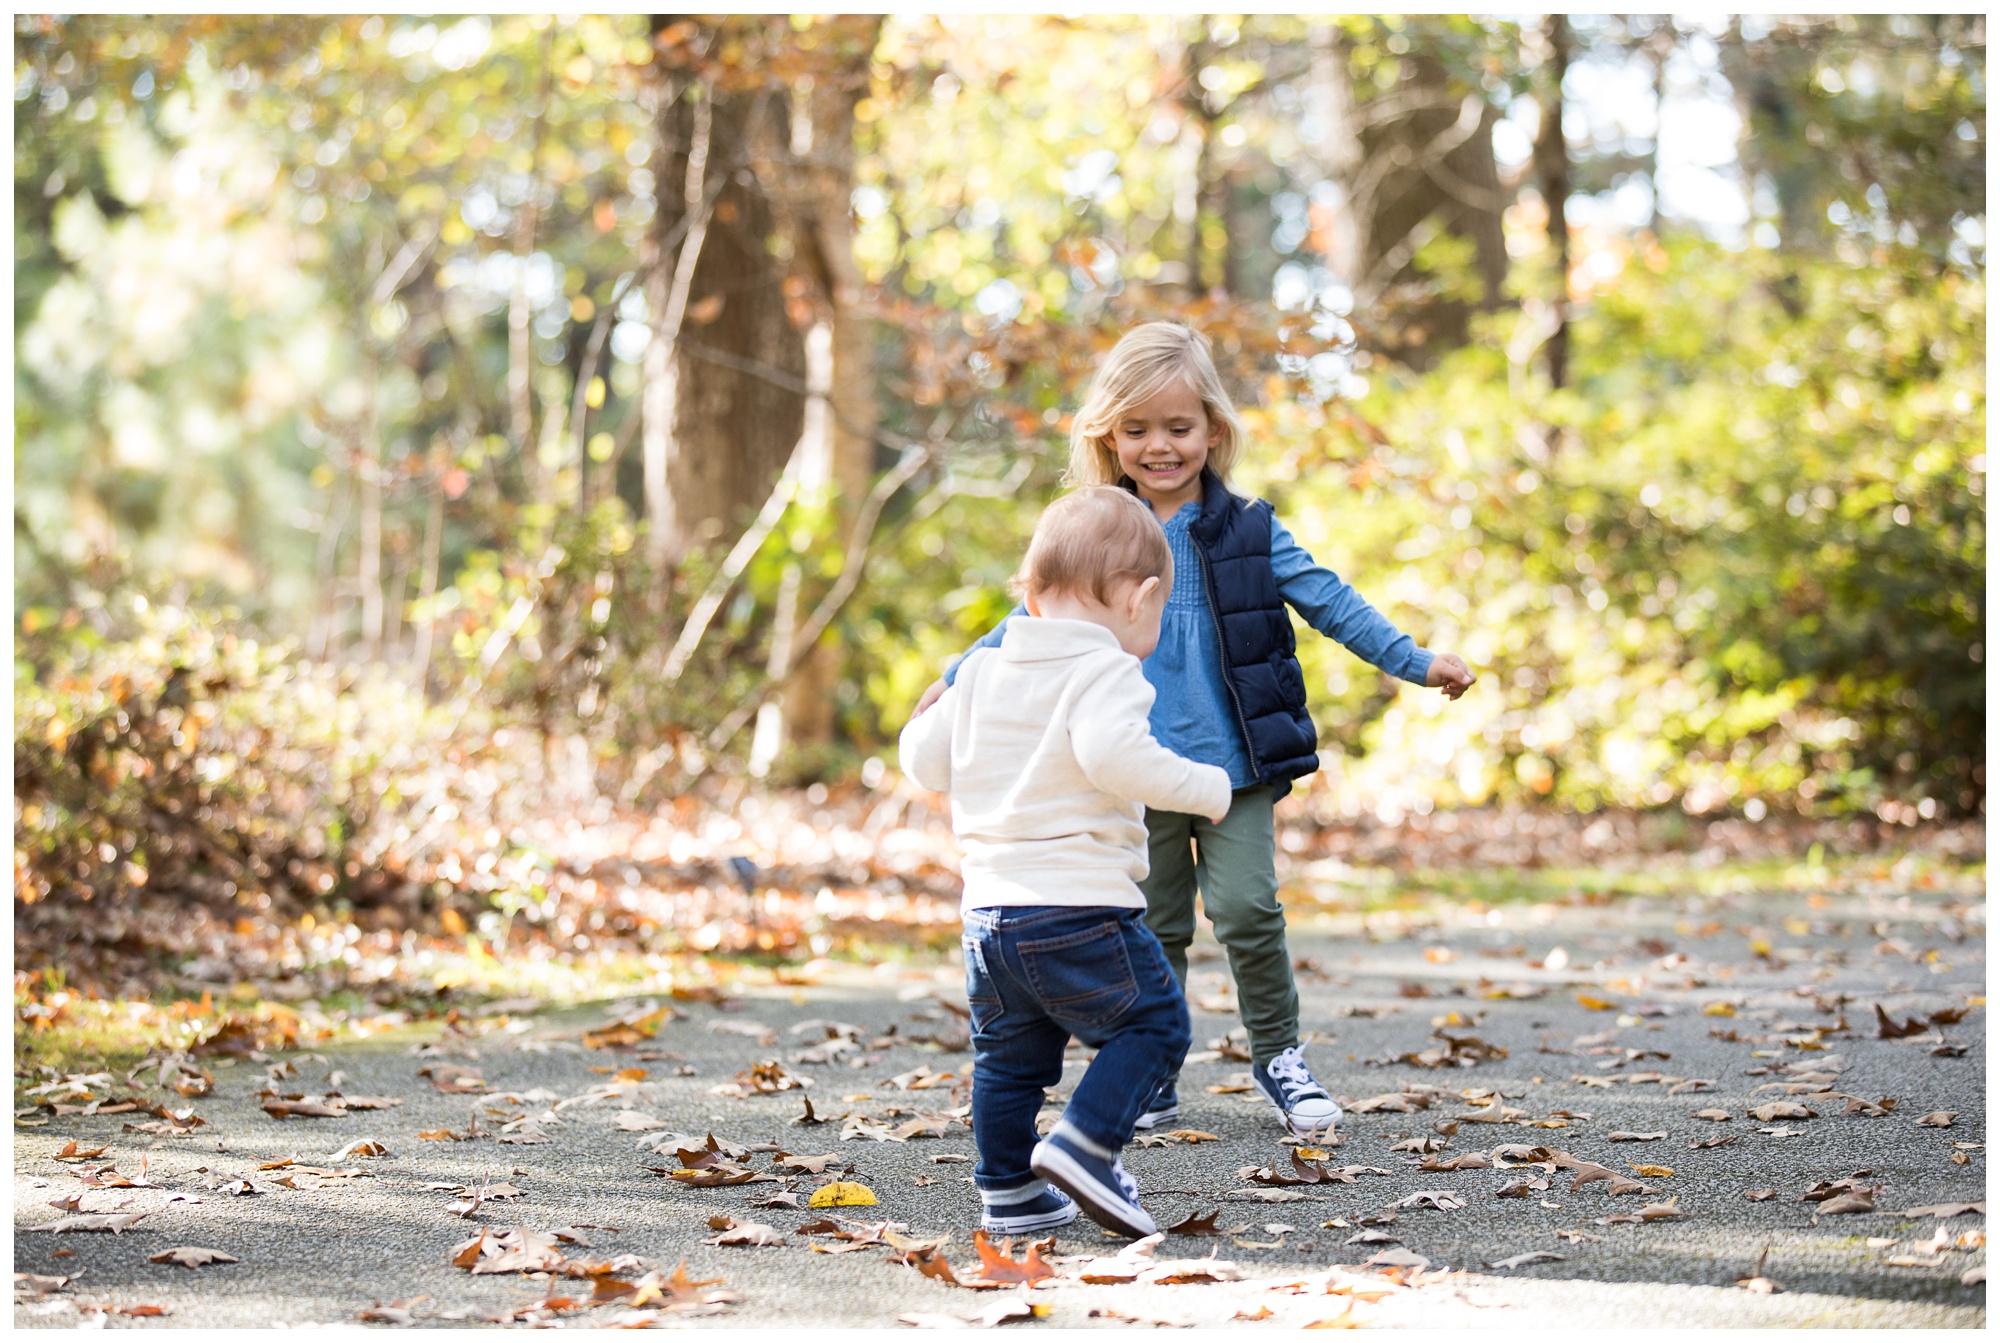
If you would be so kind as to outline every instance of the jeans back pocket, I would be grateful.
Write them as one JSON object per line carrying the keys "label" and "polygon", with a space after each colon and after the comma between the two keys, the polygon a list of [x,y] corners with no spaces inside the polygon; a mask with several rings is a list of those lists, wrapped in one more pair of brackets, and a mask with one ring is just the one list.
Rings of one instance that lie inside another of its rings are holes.
{"label": "jeans back pocket", "polygon": [[970,1023],[974,1034],[989,1029],[1002,1014],[1003,1006],[998,989],[987,966],[980,942],[973,936],[962,937],[961,946],[966,975],[966,986]]}
{"label": "jeans back pocket", "polygon": [[1017,950],[1024,972],[1047,1013],[1059,1023],[1072,1023],[1086,1027],[1107,1027],[1132,1007],[1140,993],[1127,951],[1123,929],[1117,921],[1108,921],[1064,936],[1018,943]]}

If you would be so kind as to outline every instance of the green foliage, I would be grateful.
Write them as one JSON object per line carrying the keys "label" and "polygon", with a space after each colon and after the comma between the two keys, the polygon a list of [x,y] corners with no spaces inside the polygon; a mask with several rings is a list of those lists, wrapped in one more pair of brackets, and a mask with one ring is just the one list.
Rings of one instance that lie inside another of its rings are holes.
{"label": "green foliage", "polygon": [[1382,695],[1376,676],[1319,639],[1304,649],[1325,747],[1346,755],[1353,788],[1450,802],[1549,796],[1585,808],[1685,800],[1697,811],[1747,802],[1809,810],[1873,806],[1886,797],[1969,811],[1984,793],[1979,761],[1963,744],[1983,739],[1984,286],[1954,277],[1927,286],[1898,271],[1823,264],[1800,271],[1803,311],[1794,319],[1774,294],[1778,265],[1688,244],[1626,271],[1572,327],[1577,385],[1558,394],[1507,361],[1514,317],[1425,377],[1381,376],[1350,417],[1289,410],[1263,419],[1278,455],[1246,479],[1273,493],[1300,539],[1429,646],[1464,652],[1484,679],[1458,706]]}

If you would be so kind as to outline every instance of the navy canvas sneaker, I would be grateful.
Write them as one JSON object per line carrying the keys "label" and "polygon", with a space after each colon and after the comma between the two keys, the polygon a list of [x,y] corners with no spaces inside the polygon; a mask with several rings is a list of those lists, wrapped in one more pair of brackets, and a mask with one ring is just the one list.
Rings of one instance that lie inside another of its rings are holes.
{"label": "navy canvas sneaker", "polygon": [[1060,1190],[1051,1188],[1044,1181],[1038,1180],[1020,1189],[1005,1191],[981,1191],[984,1204],[981,1228],[990,1235],[1007,1236],[1051,1230],[1074,1222],[1080,1214],[1077,1205]]}
{"label": "navy canvas sneaker", "polygon": [[1274,1107],[1290,1132],[1301,1137],[1330,1132],[1342,1117],[1341,1108],[1311,1074],[1299,1047],[1293,1046],[1277,1055],[1266,1065],[1253,1065],[1251,1076],[1258,1089]]}
{"label": "navy canvas sneaker", "polygon": [[1140,1204],[1138,1188],[1115,1155],[1105,1151],[1064,1121],[1033,1149],[1030,1165],[1036,1172],[1071,1196],[1095,1222],[1118,1233],[1138,1239],[1152,1234],[1159,1228]]}
{"label": "navy canvas sneaker", "polygon": [[1159,1088],[1145,1110],[1135,1121],[1135,1128],[1139,1130],[1150,1130],[1180,1119],[1180,1109],[1177,1097],[1177,1078],[1170,1077]]}

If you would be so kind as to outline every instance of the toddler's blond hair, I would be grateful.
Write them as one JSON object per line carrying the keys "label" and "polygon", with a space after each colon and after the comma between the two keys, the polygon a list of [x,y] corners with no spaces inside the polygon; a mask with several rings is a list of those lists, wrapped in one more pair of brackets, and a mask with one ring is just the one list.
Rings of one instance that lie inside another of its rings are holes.
{"label": "toddler's blond hair", "polygon": [[1163,529],[1151,509],[1130,492],[1112,485],[1083,488],[1058,498],[1042,513],[1014,584],[1021,597],[1058,592],[1091,597],[1101,604],[1110,605],[1112,588],[1122,580],[1136,582],[1158,577],[1164,589],[1172,589],[1173,557]]}
{"label": "toddler's blond hair", "polygon": [[1111,439],[1118,419],[1178,380],[1196,393],[1212,426],[1221,428],[1221,436],[1208,453],[1208,464],[1226,482],[1235,461],[1242,436],[1242,425],[1212,360],[1208,338],[1180,322],[1156,321],[1137,326],[1118,341],[1094,377],[1085,400],[1073,418],[1067,483],[1075,486],[1116,485],[1126,479]]}

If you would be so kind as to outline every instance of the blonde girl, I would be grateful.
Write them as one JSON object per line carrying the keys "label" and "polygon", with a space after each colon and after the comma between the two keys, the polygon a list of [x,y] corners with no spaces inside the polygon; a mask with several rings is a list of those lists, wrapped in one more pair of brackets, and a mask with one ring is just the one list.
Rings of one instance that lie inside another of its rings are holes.
{"label": "blonde girl", "polygon": [[[1142,885],[1150,924],[1184,989],[1197,897],[1228,957],[1250,1045],[1253,1081],[1290,1132],[1304,1134],[1330,1129],[1341,1109],[1310,1072],[1299,1044],[1299,1009],[1275,871],[1274,804],[1319,765],[1288,607],[1316,630],[1388,673],[1458,698],[1476,678],[1461,658],[1420,649],[1333,572],[1317,564],[1276,518],[1271,503],[1234,494],[1226,485],[1242,444],[1242,427],[1202,335],[1179,322],[1151,322],[1129,331],[1107,356],[1073,422],[1068,485],[1116,485],[1134,491],[1160,518],[1174,556],[1174,577],[1157,648],[1142,666],[1157,695],[1149,720],[1155,739],[1182,757],[1224,768],[1232,781],[1232,805],[1224,820],[1148,809],[1150,873]],[[1168,1078],[1139,1119],[1139,1128],[1154,1128],[1179,1117],[1176,1075]],[[948,685],[957,664],[923,696],[920,712]],[[974,646],[997,645],[1004,622]]]}

